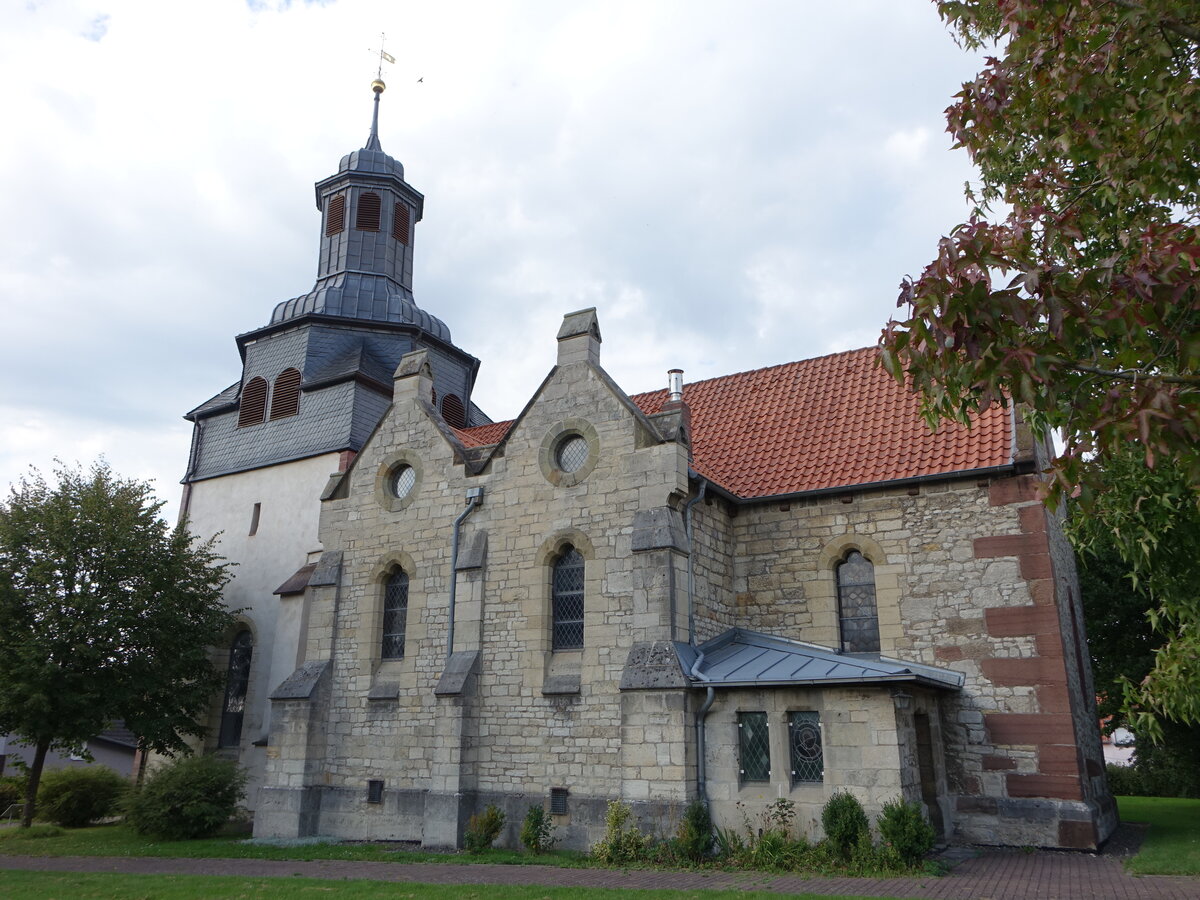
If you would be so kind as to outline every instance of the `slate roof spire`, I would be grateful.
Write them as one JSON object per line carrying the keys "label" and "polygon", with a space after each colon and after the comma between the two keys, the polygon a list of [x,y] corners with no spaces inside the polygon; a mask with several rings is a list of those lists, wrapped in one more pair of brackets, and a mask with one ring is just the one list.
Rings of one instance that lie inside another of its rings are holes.
{"label": "slate roof spire", "polygon": [[371,88],[374,94],[372,124],[368,139],[363,149],[378,151],[383,151],[378,136],[378,125],[380,98],[382,92],[386,89],[386,85],[379,77],[372,82]]}

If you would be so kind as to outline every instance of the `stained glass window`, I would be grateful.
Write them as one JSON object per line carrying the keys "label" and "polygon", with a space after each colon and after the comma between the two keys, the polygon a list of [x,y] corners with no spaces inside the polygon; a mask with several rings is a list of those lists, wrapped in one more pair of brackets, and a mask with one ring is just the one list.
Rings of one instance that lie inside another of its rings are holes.
{"label": "stained glass window", "polygon": [[789,741],[792,785],[823,781],[823,754],[819,713],[812,711],[798,711],[789,713]]}
{"label": "stained glass window", "polygon": [[577,549],[569,545],[553,564],[552,583],[552,650],[577,649],[583,647],[584,581],[584,559]]}
{"label": "stained glass window", "polygon": [[404,655],[409,579],[406,573],[401,569],[396,569],[385,582],[383,617],[382,659],[401,659]]}
{"label": "stained glass window", "polygon": [[880,643],[873,564],[858,551],[851,551],[837,567],[838,594],[842,649],[846,652],[879,652]]}
{"label": "stained glass window", "polygon": [[738,714],[737,722],[738,728],[740,775],[740,782],[765,782],[770,780],[769,730],[766,712],[743,712]]}
{"label": "stained glass window", "polygon": [[253,647],[253,637],[247,629],[236,634],[231,646],[227,671],[226,688],[222,712],[218,742],[219,747],[237,747],[240,743]]}

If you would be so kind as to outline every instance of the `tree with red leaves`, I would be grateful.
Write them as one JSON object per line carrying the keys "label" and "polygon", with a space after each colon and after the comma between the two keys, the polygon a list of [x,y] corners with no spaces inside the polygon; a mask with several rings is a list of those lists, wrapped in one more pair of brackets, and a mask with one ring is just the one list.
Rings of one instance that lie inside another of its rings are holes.
{"label": "tree with red leaves", "polygon": [[[1133,573],[1148,576],[1159,536],[1139,525],[1138,504],[1178,502],[1178,497],[1144,497],[1135,490],[1116,504],[1112,494],[1157,483],[1154,479],[1106,479],[1106,463],[1136,446],[1150,471],[1164,458],[1188,487],[1187,503],[1200,498],[1200,3],[1184,0],[935,0],[940,13],[964,47],[997,49],[975,80],[965,84],[947,113],[948,131],[979,167],[981,182],[967,189],[976,206],[971,219],[940,240],[936,259],[916,278],[902,281],[899,304],[908,317],[888,324],[881,341],[882,364],[897,378],[908,379],[921,396],[928,420],[962,420],[994,403],[1019,403],[1040,435],[1059,434],[1064,449],[1053,463],[1048,489],[1050,503],[1074,494],[1085,508],[1125,523],[1120,552]],[[1199,586],[1153,598],[1171,627],[1163,632],[1165,651],[1200,652]],[[1143,730],[1154,730],[1152,714],[1200,722],[1200,701],[1181,703],[1156,690],[1152,679],[1129,699]]]}

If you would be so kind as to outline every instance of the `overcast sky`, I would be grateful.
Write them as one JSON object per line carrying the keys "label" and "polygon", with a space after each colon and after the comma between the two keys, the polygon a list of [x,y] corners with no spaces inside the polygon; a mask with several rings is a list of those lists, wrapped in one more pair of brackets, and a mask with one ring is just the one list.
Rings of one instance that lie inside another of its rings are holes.
{"label": "overcast sky", "polygon": [[595,305],[603,335],[602,364],[629,393],[663,387],[672,366],[692,381],[875,343],[894,308],[898,282],[931,259],[938,237],[967,216],[962,187],[973,174],[963,151],[951,151],[942,111],[980,63],[953,43],[929,0],[538,2],[247,2],[239,0],[0,0],[0,164],[6,183],[0,230],[3,352],[0,356],[0,490],[32,466],[105,457],[119,473],[152,481],[174,517],[192,427],[180,415],[241,377],[234,335],[266,324],[274,303],[309,291],[315,276],[320,229],[312,187],[367,138],[380,31],[397,63],[385,66],[380,139],[427,201],[416,235],[414,291],[418,304],[447,322],[456,344],[483,360],[474,399],[495,420],[514,416],[555,361],[555,336],[563,313]]}

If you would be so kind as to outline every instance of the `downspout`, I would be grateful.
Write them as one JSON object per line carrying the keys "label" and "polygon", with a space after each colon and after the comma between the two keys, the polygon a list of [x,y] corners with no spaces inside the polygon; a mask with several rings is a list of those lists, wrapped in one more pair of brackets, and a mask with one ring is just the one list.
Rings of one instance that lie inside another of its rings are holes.
{"label": "downspout", "polygon": [[[696,649],[694,606],[695,584],[694,561],[694,532],[692,507],[706,496],[708,480],[699,475],[700,481],[700,492],[685,505],[684,511],[688,546],[687,592],[689,645]],[[711,684],[706,684],[706,699],[697,711],[695,717],[695,724],[697,755],[697,786],[699,799],[705,807],[709,808],[705,754],[705,719],[715,700],[715,690]],[[706,654],[697,650],[697,657],[689,674],[694,680],[707,682],[708,678],[699,672]]]}
{"label": "downspout", "polygon": [[454,521],[452,532],[451,561],[450,565],[451,569],[449,592],[448,626],[446,660],[448,665],[453,652],[454,641],[458,555],[459,549],[461,525],[475,508],[482,502],[483,494],[483,487],[475,487],[468,490],[466,500],[466,507]]}

